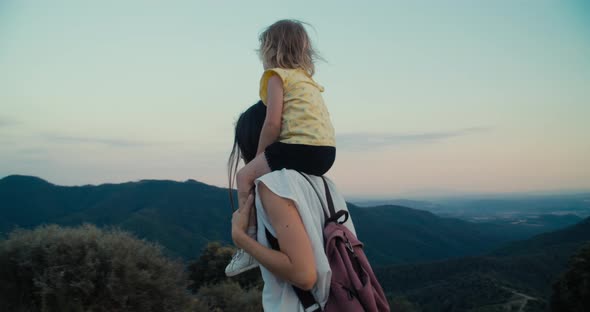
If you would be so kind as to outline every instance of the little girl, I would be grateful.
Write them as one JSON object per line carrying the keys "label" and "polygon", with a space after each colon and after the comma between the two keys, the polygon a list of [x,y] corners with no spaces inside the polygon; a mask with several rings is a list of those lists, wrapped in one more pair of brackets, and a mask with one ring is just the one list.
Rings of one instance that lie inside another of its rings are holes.
{"label": "little girl", "polygon": [[[272,171],[284,169],[294,169],[308,174],[320,176],[324,174],[332,167],[336,155],[334,131],[327,108],[324,103],[321,93],[325,90],[312,79],[314,72],[314,59],[317,55],[301,22],[293,20],[280,20],[267,28],[259,37],[260,43],[259,54],[265,69],[260,82],[260,98],[267,108],[266,117],[262,128],[256,157],[237,173],[236,181],[238,190],[238,200],[240,207],[245,204],[257,178]],[[238,250],[227,267],[226,274],[232,276],[253,268],[258,265],[251,256],[242,250]],[[256,217],[251,214],[248,234],[256,239]]]}

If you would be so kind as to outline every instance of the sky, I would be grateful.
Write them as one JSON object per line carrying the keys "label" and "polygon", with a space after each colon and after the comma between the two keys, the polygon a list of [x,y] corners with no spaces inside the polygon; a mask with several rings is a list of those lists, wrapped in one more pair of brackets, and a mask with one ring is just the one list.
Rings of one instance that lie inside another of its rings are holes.
{"label": "sky", "polygon": [[440,195],[590,190],[590,6],[584,1],[507,0],[485,1],[154,1],[0,0],[0,178],[12,174],[34,175],[61,186],[127,182],[144,179],[195,180],[218,186],[227,186],[227,160],[232,144],[234,123],[241,112],[258,100],[258,89],[262,66],[256,54],[259,32],[281,18],[297,18],[310,24],[309,33],[325,61],[317,64],[316,80],[325,87],[324,97],[337,133],[337,159],[329,175],[345,196],[384,197],[415,197]]}

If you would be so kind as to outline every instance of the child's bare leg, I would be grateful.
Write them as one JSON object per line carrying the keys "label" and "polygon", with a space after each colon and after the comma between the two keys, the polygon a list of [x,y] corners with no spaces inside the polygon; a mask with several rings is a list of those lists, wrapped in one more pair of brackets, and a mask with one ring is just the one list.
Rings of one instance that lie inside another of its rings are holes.
{"label": "child's bare leg", "polygon": [[[270,172],[270,168],[263,153],[261,153],[245,166],[237,173],[237,177],[238,199],[239,207],[242,207],[245,203],[254,186],[254,181],[261,176]],[[255,212],[250,214],[249,222],[250,226],[256,225],[256,217]]]}
{"label": "child's bare leg", "polygon": [[[243,207],[249,195],[253,190],[255,179],[271,171],[266,161],[264,154],[261,154],[257,156],[243,168],[238,172],[237,177],[238,196],[239,208]],[[258,266],[258,264],[252,256],[240,249],[236,251],[231,261],[226,267],[225,272],[227,276],[233,276]],[[256,240],[256,220],[255,209],[251,209],[249,220],[249,225],[247,230],[247,234]]]}

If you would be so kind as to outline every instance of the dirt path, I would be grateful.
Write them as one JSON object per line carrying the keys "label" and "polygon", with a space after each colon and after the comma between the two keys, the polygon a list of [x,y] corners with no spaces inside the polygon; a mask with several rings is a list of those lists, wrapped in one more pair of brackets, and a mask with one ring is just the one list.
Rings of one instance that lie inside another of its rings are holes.
{"label": "dirt path", "polygon": [[523,312],[529,300],[530,301],[538,300],[540,299],[521,293],[520,293],[513,289],[506,287],[502,286],[502,288],[507,290],[513,293],[514,295],[519,297],[518,299],[512,300],[506,304],[511,304],[515,303],[520,305],[518,312]]}

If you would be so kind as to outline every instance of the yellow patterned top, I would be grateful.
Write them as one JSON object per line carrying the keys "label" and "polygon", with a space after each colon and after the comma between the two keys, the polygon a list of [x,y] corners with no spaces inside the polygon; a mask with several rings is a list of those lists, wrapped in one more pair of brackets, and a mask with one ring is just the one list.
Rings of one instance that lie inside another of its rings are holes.
{"label": "yellow patterned top", "polygon": [[273,68],[265,71],[262,76],[260,83],[260,97],[264,104],[267,105],[267,100],[268,80],[272,75],[276,75],[280,77],[283,83],[283,105],[281,131],[279,137],[279,141],[285,143],[310,145],[321,146],[335,146],[335,132],[331,121],[330,116],[321,94],[325,89],[318,84],[302,69],[289,69]]}

